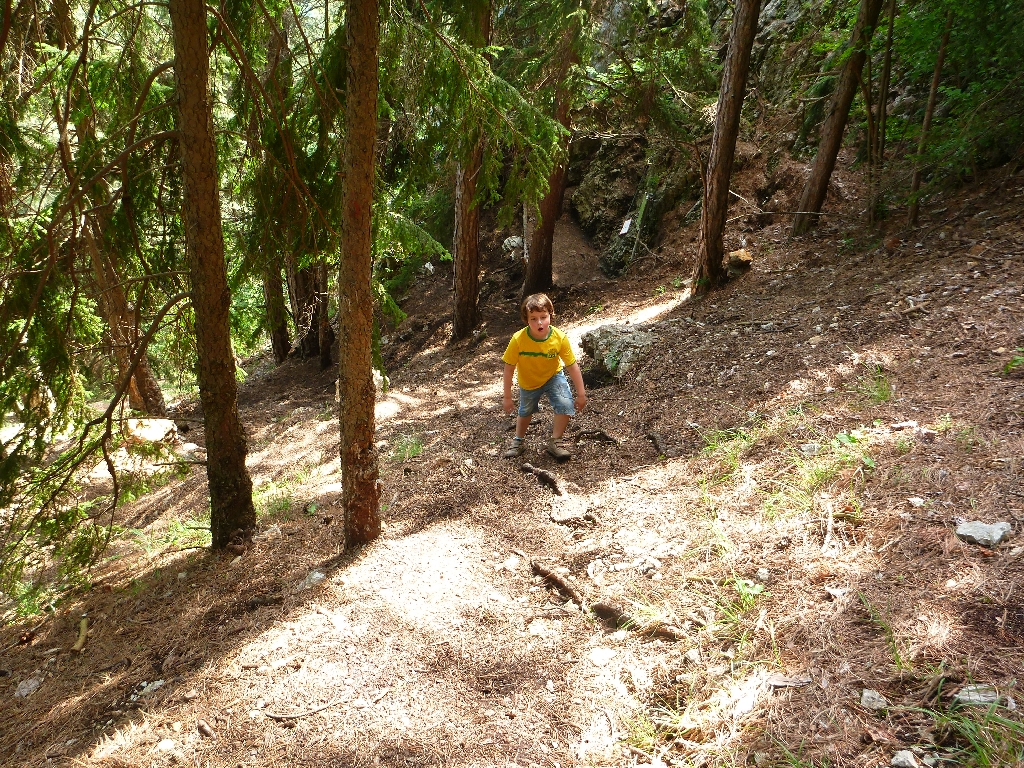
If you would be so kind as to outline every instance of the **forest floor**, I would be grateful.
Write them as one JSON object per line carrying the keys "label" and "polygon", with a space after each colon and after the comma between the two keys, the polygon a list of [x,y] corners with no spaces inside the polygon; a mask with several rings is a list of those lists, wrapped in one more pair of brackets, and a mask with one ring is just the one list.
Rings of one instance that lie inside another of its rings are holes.
{"label": "forest floor", "polygon": [[[590,404],[569,428],[576,455],[560,465],[540,451],[551,411],[536,418],[524,460],[559,477],[561,495],[501,455],[514,422],[501,411],[501,353],[518,323],[516,268],[493,252],[483,276],[484,335],[447,346],[450,275],[439,269],[404,305],[409,317],[386,341],[391,384],[377,408],[385,527],[381,540],[354,553],[342,553],[333,372],[319,373],[313,361],[259,362],[239,394],[260,520],[257,540],[239,557],[200,549],[208,506],[203,468],[166,478],[122,511],[122,527],[86,594],[41,617],[9,622],[0,631],[0,764],[14,766],[268,766],[887,765],[899,749],[925,764],[1011,765],[1021,757],[1020,682],[1024,668],[1024,380],[1024,174],[931,200],[920,230],[879,233],[831,218],[804,240],[787,240],[783,219],[755,232],[729,232],[730,248],[745,238],[753,269],[702,301],[684,301],[695,228],[680,230],[615,281],[599,276],[595,252],[567,218],[560,225],[555,251],[557,325],[573,334],[607,323],[640,325],[658,338],[649,355],[622,379],[590,390]],[[619,605],[634,617],[628,628],[609,626],[535,571],[534,564],[562,576],[586,602]],[[964,543],[953,532],[959,520],[1010,523],[1010,541],[991,548]],[[973,689],[999,697],[991,708],[955,705]],[[91,627],[82,653],[71,652],[83,614]],[[195,421],[182,439],[202,446],[202,427]],[[197,418],[194,404],[179,411],[179,422]],[[885,698],[874,710],[868,688]]]}

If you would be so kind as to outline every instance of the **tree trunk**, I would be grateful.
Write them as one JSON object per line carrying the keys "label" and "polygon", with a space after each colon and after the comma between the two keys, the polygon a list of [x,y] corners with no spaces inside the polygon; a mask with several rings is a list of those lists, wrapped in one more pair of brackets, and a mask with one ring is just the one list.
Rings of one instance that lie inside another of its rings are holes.
{"label": "tree trunk", "polygon": [[937,98],[938,87],[941,79],[941,72],[954,18],[954,13],[951,9],[948,13],[939,48],[928,100],[921,130],[910,194],[909,224],[913,227],[918,226],[918,219],[919,205],[918,194],[921,182],[921,161]]}
{"label": "tree trunk", "polygon": [[452,342],[468,337],[479,321],[478,299],[479,295],[479,208],[475,200],[477,182],[482,164],[483,141],[479,139],[465,163],[460,164],[456,172],[455,199],[455,223],[452,253],[455,266],[455,301]]}
{"label": "tree trunk", "polygon": [[316,274],[311,267],[299,267],[294,254],[288,254],[285,260],[287,269],[289,292],[300,355],[305,358],[318,356],[320,352],[319,343],[319,323]]}
{"label": "tree trunk", "polygon": [[[89,255],[93,278],[96,284],[99,309],[107,323],[110,333],[113,355],[118,373],[118,383],[130,373],[129,368],[136,349],[138,337],[134,314],[127,300],[115,267],[104,255],[98,244],[102,225],[94,221],[88,221],[82,233]],[[131,375],[128,391],[129,406],[150,416],[162,418],[167,416],[166,405],[160,387],[153,374],[146,355],[143,355]]]}
{"label": "tree trunk", "polygon": [[344,174],[342,209],[342,236],[339,281],[339,325],[344,330],[339,339],[340,461],[345,522],[345,545],[348,549],[371,541],[380,535],[378,459],[374,441],[375,423],[375,390],[372,375],[372,342],[373,314],[371,233],[378,84],[378,0],[350,0],[345,16],[347,46],[347,91],[345,107]]}
{"label": "tree trunk", "polygon": [[320,370],[327,370],[332,364],[332,347],[335,341],[335,334],[330,324],[329,311],[329,283],[327,267],[325,260],[321,259],[316,267],[318,288],[317,297],[317,311],[318,325],[317,329],[320,364]]}
{"label": "tree trunk", "polygon": [[265,305],[266,321],[271,340],[272,349],[276,365],[280,365],[286,360],[291,348],[283,295],[283,285],[280,266],[276,265],[266,265],[263,271],[263,289]]}
{"label": "tree trunk", "polygon": [[795,236],[805,233],[817,223],[818,216],[826,198],[829,183],[841,145],[851,105],[856,92],[874,28],[881,8],[882,0],[861,0],[858,16],[850,43],[850,51],[832,99],[829,112],[824,123],[817,153],[798,208],[801,213],[794,217],[791,234]]}
{"label": "tree trunk", "polygon": [[894,21],[896,10],[896,0],[890,0],[888,28],[881,80],[879,90],[877,126],[876,132],[875,160],[879,165],[884,161],[885,142],[886,138],[887,107],[891,73],[892,43],[894,27]]}
{"label": "tree trunk", "polygon": [[[455,221],[452,251],[455,275],[455,302],[453,322],[452,342],[468,337],[479,322],[479,207],[475,201],[478,179],[482,166],[484,138],[478,135],[469,154],[457,167],[455,189]],[[490,41],[491,0],[478,0],[471,4],[465,4],[463,10],[467,15],[466,36],[469,43],[478,48],[486,47]]]}
{"label": "tree trunk", "polygon": [[561,164],[553,170],[549,180],[549,190],[540,203],[539,212],[541,221],[534,231],[529,248],[529,257],[522,293],[523,297],[548,290],[553,286],[552,266],[553,248],[553,237],[555,224],[561,214],[565,188],[566,167]]}
{"label": "tree trunk", "polygon": [[869,223],[875,223],[878,214],[880,195],[880,170],[884,159],[885,137],[891,65],[892,44],[896,6],[896,0],[890,0],[888,12],[888,29],[878,93],[876,115],[874,121],[874,131],[869,140],[869,178],[870,176],[868,210]]}
{"label": "tree trunk", "polygon": [[211,514],[212,547],[219,550],[234,540],[249,540],[256,524],[251,481],[245,465],[246,447],[237,407],[236,373],[230,338],[229,313],[230,295],[227,282],[218,182],[218,170],[210,91],[206,12],[203,0],[169,0],[169,10],[173,39],[183,185],[183,217],[187,260],[190,274],[198,356],[197,375],[204,418]]}
{"label": "tree trunk", "polygon": [[729,188],[751,50],[757,27],[760,0],[737,0],[730,35],[729,47],[723,71],[717,114],[707,170],[701,215],[701,239],[693,275],[693,293],[703,293],[722,284],[726,278],[722,265],[724,253],[724,230],[727,217]]}
{"label": "tree trunk", "polygon": [[[552,266],[552,252],[555,224],[561,215],[565,189],[566,169],[565,163],[559,163],[552,171],[548,183],[548,191],[539,206],[540,221],[534,231],[528,250],[523,251],[528,254],[525,277],[522,292],[523,297],[550,289],[553,285]],[[555,118],[563,127],[569,128],[569,111],[571,99],[561,86],[556,97]],[[569,67],[573,62],[573,58],[566,58],[566,64],[560,72],[560,80],[564,80]],[[525,232],[524,234],[524,250],[526,247]],[[564,144],[567,149],[568,138]]]}

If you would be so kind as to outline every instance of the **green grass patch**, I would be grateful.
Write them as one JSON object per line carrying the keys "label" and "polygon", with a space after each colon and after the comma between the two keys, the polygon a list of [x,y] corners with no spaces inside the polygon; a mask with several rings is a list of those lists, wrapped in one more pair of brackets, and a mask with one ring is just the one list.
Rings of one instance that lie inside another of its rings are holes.
{"label": "green grass patch", "polygon": [[170,549],[176,550],[209,547],[211,543],[210,520],[208,514],[202,517],[172,518],[165,527],[147,530],[133,529],[129,532],[148,558],[152,558]]}
{"label": "green grass patch", "polygon": [[858,592],[858,597],[868,612],[871,621],[884,635],[897,670],[910,670],[911,666],[902,656],[894,630],[887,616],[883,615],[870,601],[863,592]]}
{"label": "green grass patch", "polygon": [[396,439],[390,457],[392,461],[400,462],[404,462],[422,455],[424,448],[422,437],[417,434],[401,434]]}
{"label": "green grass patch", "polygon": [[983,768],[1020,765],[1024,758],[1024,723],[1010,717],[995,705],[986,709],[961,707],[942,712],[924,710],[933,718],[935,726],[935,743],[951,755],[943,763]]}
{"label": "green grass patch", "polygon": [[872,405],[877,405],[887,402],[893,398],[895,389],[884,370],[878,365],[866,366],[865,372],[860,376],[852,387],[851,391]]}
{"label": "green grass patch", "polygon": [[1012,374],[1019,369],[1024,368],[1024,348],[1016,348],[1015,353],[1007,363],[1002,368],[1003,373],[1008,374]]}

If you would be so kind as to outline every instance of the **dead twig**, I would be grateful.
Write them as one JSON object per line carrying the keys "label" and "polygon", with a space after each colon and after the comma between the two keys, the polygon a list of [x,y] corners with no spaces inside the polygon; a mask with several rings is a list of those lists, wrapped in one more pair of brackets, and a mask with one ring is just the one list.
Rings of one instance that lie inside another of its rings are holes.
{"label": "dead twig", "polygon": [[338,697],[323,705],[311,709],[293,713],[279,713],[270,711],[265,712],[265,716],[271,719],[278,720],[290,720],[299,719],[325,710],[336,706],[341,703],[345,697]]}
{"label": "dead twig", "polygon": [[679,628],[659,622],[644,625],[623,609],[606,602],[597,602],[589,606],[581,592],[564,577],[536,561],[531,561],[532,570],[579,605],[583,611],[591,613],[594,617],[615,628],[627,629],[649,637],[655,637],[673,640],[685,639],[685,633]]}
{"label": "dead twig", "polygon": [[546,485],[552,489],[558,496],[567,496],[568,492],[562,479],[552,472],[536,467],[529,463],[525,463],[520,467],[523,472],[534,474],[542,485]]}
{"label": "dead twig", "polygon": [[87,617],[82,617],[79,623],[79,632],[77,640],[70,650],[73,652],[82,652],[86,643],[89,623]]}
{"label": "dead twig", "polygon": [[575,602],[579,604],[584,611],[588,610],[586,601],[581,592],[566,579],[549,568],[536,561],[531,561],[531,565],[533,572],[542,577]]}
{"label": "dead twig", "polygon": [[668,448],[664,443],[660,435],[657,432],[651,431],[646,433],[645,437],[652,442],[659,457],[674,458],[680,456],[680,450],[675,448]]}
{"label": "dead twig", "polygon": [[610,603],[598,602],[591,605],[591,612],[598,618],[615,627],[630,630],[645,636],[662,638],[677,641],[685,638],[685,633],[679,628],[659,621],[645,625],[623,609]]}
{"label": "dead twig", "polygon": [[577,442],[581,439],[593,439],[599,442],[613,444],[617,446],[621,444],[620,440],[610,435],[602,429],[583,430],[577,434],[576,438]]}

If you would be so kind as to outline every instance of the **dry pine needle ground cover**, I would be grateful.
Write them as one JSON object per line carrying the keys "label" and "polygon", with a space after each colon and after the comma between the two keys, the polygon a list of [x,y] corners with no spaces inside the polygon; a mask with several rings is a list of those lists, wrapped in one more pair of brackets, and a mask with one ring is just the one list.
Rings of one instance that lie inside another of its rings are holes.
{"label": "dry pine needle ground cover", "polygon": [[[525,460],[554,477],[556,488],[499,456],[513,423],[500,410],[500,354],[517,321],[513,271],[497,260],[485,274],[486,335],[445,347],[448,279],[439,275],[408,303],[410,318],[389,337],[391,388],[377,404],[386,528],[382,540],[354,554],[340,553],[334,378],[296,360],[276,370],[261,362],[240,396],[260,514],[260,535],[241,557],[212,555],[201,549],[206,480],[200,467],[165,482],[123,510],[124,528],[85,596],[40,618],[9,622],[0,633],[0,763],[13,766],[676,765],[887,765],[896,750],[916,748],[917,758],[1004,766],[1020,759],[1019,679],[1022,671],[1024,542],[1024,393],[1015,360],[1024,344],[1024,235],[1019,224],[1024,194],[1019,176],[989,187],[963,190],[906,242],[826,225],[805,241],[786,241],[782,222],[746,236],[754,270],[703,301],[683,302],[687,230],[616,282],[598,277],[591,248],[567,219],[559,225],[557,323],[575,334],[604,323],[645,323],[658,345],[626,379],[591,389],[588,410],[570,426],[576,457],[559,466],[538,450],[551,416],[539,415]],[[1011,522],[1011,540],[991,550],[962,543],[952,531],[960,518]],[[995,686],[1005,705],[989,710],[951,707],[951,695],[971,683]],[[882,693],[889,708],[873,712],[860,704],[863,688]],[[83,614],[91,627],[82,653],[71,652]],[[183,439],[203,443],[195,426]]]}

